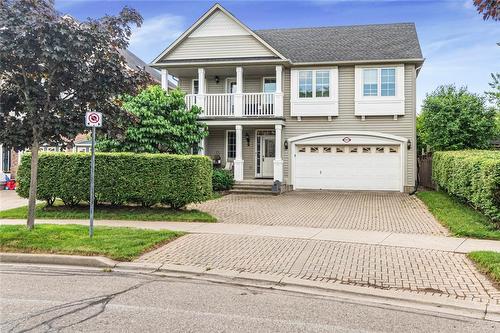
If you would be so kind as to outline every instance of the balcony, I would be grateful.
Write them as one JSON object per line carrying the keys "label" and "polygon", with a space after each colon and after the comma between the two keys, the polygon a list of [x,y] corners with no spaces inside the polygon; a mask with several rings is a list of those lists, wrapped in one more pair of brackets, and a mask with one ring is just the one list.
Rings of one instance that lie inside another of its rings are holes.
{"label": "balcony", "polygon": [[186,107],[190,108],[194,105],[198,105],[203,111],[200,117],[209,118],[229,118],[233,117],[258,118],[283,117],[283,93],[267,93],[261,92],[259,93],[235,93],[213,94],[189,94],[185,96]]}

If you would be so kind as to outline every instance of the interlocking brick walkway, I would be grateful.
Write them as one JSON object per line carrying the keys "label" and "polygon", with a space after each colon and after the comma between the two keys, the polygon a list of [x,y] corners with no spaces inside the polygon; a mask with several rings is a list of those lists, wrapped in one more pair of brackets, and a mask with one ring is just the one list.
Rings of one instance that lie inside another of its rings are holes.
{"label": "interlocking brick walkway", "polygon": [[372,192],[294,191],[278,196],[238,195],[231,195],[192,206],[198,209],[208,212],[218,217],[220,222],[266,225],[300,226],[307,227],[362,230],[441,235],[446,235],[447,231],[436,221],[423,204],[416,198],[407,194],[388,192]]}
{"label": "interlocking brick walkway", "polygon": [[197,266],[209,269],[223,269],[244,272],[280,275],[328,283],[340,283],[371,287],[408,291],[482,302],[489,300],[499,303],[500,293],[489,280],[477,271],[472,263],[465,255],[442,251],[325,241],[249,236],[197,234],[189,234],[139,258],[138,262],[164,263]]}

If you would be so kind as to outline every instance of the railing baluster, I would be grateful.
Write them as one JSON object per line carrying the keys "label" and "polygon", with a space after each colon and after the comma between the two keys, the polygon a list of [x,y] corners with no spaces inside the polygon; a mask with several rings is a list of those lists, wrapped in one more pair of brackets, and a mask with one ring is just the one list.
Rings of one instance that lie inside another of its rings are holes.
{"label": "railing baluster", "polygon": [[[274,93],[244,93],[242,98],[243,106],[243,116],[252,117],[273,116],[275,113],[275,109],[276,97]],[[224,94],[205,94],[202,116],[225,117],[234,116],[234,94],[226,93]],[[197,99],[199,95],[193,94],[187,94],[185,97],[186,108],[189,109],[195,105],[197,105]]]}

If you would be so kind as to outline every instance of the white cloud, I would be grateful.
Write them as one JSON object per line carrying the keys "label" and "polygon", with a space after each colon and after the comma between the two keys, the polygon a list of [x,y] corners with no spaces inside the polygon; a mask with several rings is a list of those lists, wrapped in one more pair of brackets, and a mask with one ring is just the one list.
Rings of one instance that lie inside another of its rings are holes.
{"label": "white cloud", "polygon": [[174,40],[185,31],[184,17],[168,14],[158,16],[146,19],[141,27],[134,29],[131,36],[129,49],[134,53],[147,62],[151,61],[158,55]]}

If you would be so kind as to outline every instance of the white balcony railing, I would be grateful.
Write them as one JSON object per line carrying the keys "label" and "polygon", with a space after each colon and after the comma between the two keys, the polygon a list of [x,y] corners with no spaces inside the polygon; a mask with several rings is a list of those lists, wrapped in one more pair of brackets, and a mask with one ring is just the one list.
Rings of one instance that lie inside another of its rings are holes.
{"label": "white balcony railing", "polygon": [[196,99],[197,95],[193,94],[187,94],[185,97],[185,102],[187,110],[193,108],[191,107],[197,104],[196,101]]}
{"label": "white balcony railing", "polygon": [[186,107],[190,108],[194,105],[200,106],[203,110],[202,117],[265,117],[282,116],[283,101],[282,94],[270,93],[245,93],[241,94],[199,94],[201,95],[189,94],[185,96]]}
{"label": "white balcony railing", "polygon": [[204,111],[203,115],[209,117],[226,117],[234,115],[234,94],[204,94],[204,107],[202,107]]}
{"label": "white balcony railing", "polygon": [[275,93],[243,93],[243,116],[253,117],[268,116],[274,116]]}

